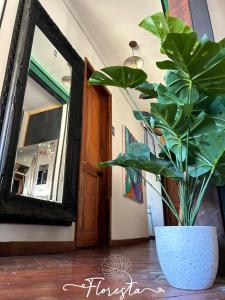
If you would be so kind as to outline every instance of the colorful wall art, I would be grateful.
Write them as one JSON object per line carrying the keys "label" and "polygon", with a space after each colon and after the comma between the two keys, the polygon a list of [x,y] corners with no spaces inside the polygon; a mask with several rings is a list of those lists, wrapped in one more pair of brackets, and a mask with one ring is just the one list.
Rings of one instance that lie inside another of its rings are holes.
{"label": "colorful wall art", "polygon": [[[139,203],[143,203],[143,198],[142,177],[142,173],[140,170],[134,169],[136,170],[131,169],[127,169],[126,171],[125,169],[125,192],[124,194],[126,197],[136,201]],[[129,151],[130,144],[133,143],[137,142],[137,141],[129,130],[126,126],[123,126],[123,131],[124,131],[123,135],[124,141],[124,151],[125,153]]]}

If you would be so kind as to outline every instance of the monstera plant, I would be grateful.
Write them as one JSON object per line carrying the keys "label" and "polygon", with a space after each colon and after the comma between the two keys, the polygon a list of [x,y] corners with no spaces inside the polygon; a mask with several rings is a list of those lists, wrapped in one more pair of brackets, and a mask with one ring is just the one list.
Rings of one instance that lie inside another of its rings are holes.
{"label": "monstera plant", "polygon": [[[128,152],[120,155],[114,160],[102,163],[101,166],[120,166],[126,168],[131,173],[138,169],[153,173],[160,180],[161,176],[168,177],[178,182],[178,188],[180,204],[180,212],[176,210],[172,200],[162,185],[164,192],[162,198],[176,218],[179,224],[188,227],[194,225],[209,182],[213,181],[218,185],[225,185],[225,40],[218,42],[210,41],[205,35],[200,39],[195,31],[180,20],[162,13],[158,13],[144,19],[139,25],[159,38],[161,43],[161,53],[167,57],[164,61],[156,62],[157,67],[165,71],[165,81],[161,84],[150,83],[144,71],[123,66],[113,66],[94,72],[89,80],[89,85],[101,85],[116,86],[125,90],[135,108],[134,114],[136,118],[144,123],[149,133],[155,136],[161,150],[158,155],[146,145],[141,143],[133,143]],[[149,112],[143,112],[139,109],[129,89],[134,89],[141,92],[140,98],[144,99],[157,98],[157,103],[151,103]],[[167,280],[174,286],[195,289],[206,288],[211,285],[215,276],[211,274],[211,279],[206,283],[199,283],[196,287],[196,282],[189,286],[171,279]],[[214,256],[215,262],[213,267],[207,267],[216,274],[216,257]],[[160,129],[163,139],[154,134],[156,129]],[[165,249],[171,255],[168,242]],[[216,251],[216,244],[208,251]],[[168,278],[169,271],[163,270]],[[187,272],[187,265],[181,272]],[[165,263],[160,259],[162,268]],[[166,234],[169,240],[168,230]],[[208,269],[203,271],[210,273]],[[167,253],[163,252],[164,258]],[[212,239],[210,234],[208,240]],[[167,261],[172,259],[167,257]]]}

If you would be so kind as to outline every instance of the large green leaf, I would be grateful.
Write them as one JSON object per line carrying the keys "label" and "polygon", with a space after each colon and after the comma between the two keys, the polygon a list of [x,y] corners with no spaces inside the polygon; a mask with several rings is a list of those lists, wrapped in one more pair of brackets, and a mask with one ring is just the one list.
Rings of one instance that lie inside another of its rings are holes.
{"label": "large green leaf", "polygon": [[189,144],[195,145],[202,136],[204,134],[207,132],[213,132],[218,129],[215,123],[215,120],[210,116],[204,112],[201,112],[193,118],[192,119],[189,126],[189,132],[187,137],[186,133],[182,136],[182,140],[186,141],[188,137],[188,140]]}
{"label": "large green leaf", "polygon": [[157,92],[158,94],[158,98],[160,103],[175,103],[179,105],[186,104],[190,102],[194,104],[193,113],[198,112],[205,111],[210,114],[217,113],[225,112],[225,96],[220,96],[214,97],[210,95],[206,95],[202,92],[200,93],[195,85],[192,85],[191,90],[190,89],[189,80],[183,80],[182,76],[180,76],[178,71],[169,71],[166,75],[165,80],[167,87],[163,86],[164,85],[159,85]]}
{"label": "large green leaf", "polygon": [[170,89],[166,87],[161,84],[158,87],[157,91],[158,97],[158,102],[162,104],[172,104],[181,105],[185,104],[185,103],[182,98],[177,97],[175,93],[173,93]]}
{"label": "large green leaf", "polygon": [[195,144],[198,139],[206,132],[215,131],[216,129],[215,120],[204,112],[201,113],[192,118],[192,114],[193,104],[186,104],[182,106],[179,106],[175,104],[165,104],[155,103],[151,105],[151,113],[155,119],[155,127],[161,128],[166,144],[167,148],[174,153],[179,161],[183,161],[186,157],[187,151],[187,140],[189,144]]}
{"label": "large green leaf", "polygon": [[153,119],[150,113],[149,112],[141,111],[133,111],[133,113],[136,119],[140,121],[143,121],[143,117],[144,118],[147,124],[151,127],[152,127],[154,119],[153,121]]}
{"label": "large green leaf", "polygon": [[225,48],[225,38],[223,38],[223,39],[219,41],[220,46],[223,48]]}
{"label": "large green leaf", "polygon": [[198,177],[209,172],[213,171],[214,173],[213,177],[217,185],[221,185],[225,184],[225,131],[219,133],[217,132],[205,133],[202,137],[198,142],[197,146],[192,149],[192,156],[194,159],[194,164],[189,167],[189,171],[190,175],[194,177]]}
{"label": "large green leaf", "polygon": [[209,114],[214,114],[225,113],[225,96],[218,96],[218,97],[211,99],[211,101],[209,107],[206,107],[207,110]]}
{"label": "large green leaf", "polygon": [[209,108],[211,105],[213,101],[213,97],[208,95],[203,94],[205,93],[201,93],[199,94],[199,98],[194,104],[194,111],[197,112],[204,111],[208,113],[209,113]]}
{"label": "large green leaf", "polygon": [[147,17],[138,25],[141,27],[152,33],[163,41],[166,38],[167,34],[172,32],[187,33],[192,32],[192,28],[186,25],[182,20],[166,15],[165,17],[164,13],[160,12],[158,13]]}
{"label": "large green leaf", "polygon": [[147,77],[147,75],[144,71],[139,69],[135,69],[125,66],[110,66],[112,67],[107,67],[93,73],[89,79],[89,84],[92,85],[97,85],[116,86],[122,88],[134,88],[146,81]]}
{"label": "large green leaf", "polygon": [[167,148],[176,154],[179,160],[179,161],[183,161],[186,157],[186,152],[187,150],[186,143],[183,142],[182,137],[187,131],[189,124],[190,119],[193,106],[192,104],[187,104],[181,107],[180,107],[175,104],[168,104],[153,103],[151,106],[151,112],[155,119],[155,127],[162,129],[162,132],[165,139]]}
{"label": "large green leaf", "polygon": [[[204,36],[199,42],[195,33],[182,34],[178,33],[168,33],[165,40],[162,44],[163,53],[165,53],[171,60],[169,68],[174,70],[178,70],[176,83],[181,94],[181,91],[186,98],[191,98],[193,86],[207,95],[219,96],[225,94],[225,48],[221,47],[221,44],[210,41]],[[168,61],[157,64],[159,68],[165,69],[169,65]]]}
{"label": "large green leaf", "polygon": [[148,99],[155,98],[157,97],[157,93],[155,89],[155,85],[151,84],[147,82],[145,82],[141,84],[135,88],[137,90],[141,92],[142,94],[140,96],[141,99]]}
{"label": "large green leaf", "polygon": [[137,142],[135,143],[131,143],[128,148],[128,151],[126,152],[132,153],[134,155],[139,157],[143,159],[147,159],[147,160],[152,158],[153,157],[154,159],[154,155],[151,152],[148,146],[148,145],[141,143]]}
{"label": "large green leaf", "polygon": [[215,124],[217,131],[224,131],[225,129],[225,113],[218,113],[210,116],[213,120]]}
{"label": "large green leaf", "polygon": [[191,103],[195,103],[196,106],[198,101],[200,101],[200,97],[199,92],[196,85],[190,83],[190,79],[184,76],[185,75],[178,71],[171,71],[166,73],[165,81],[167,85],[169,91],[176,95],[179,99],[180,103],[187,104]]}
{"label": "large green leaf", "polygon": [[162,44],[162,48],[164,52],[171,60],[174,64],[174,67],[171,65],[172,68],[176,68],[188,74],[189,72],[188,64],[189,64],[192,58],[192,54],[195,49],[198,42],[197,35],[195,32],[192,32],[187,34],[173,33],[168,34],[165,40]]}
{"label": "large green leaf", "polygon": [[181,181],[183,180],[183,174],[174,168],[173,164],[169,161],[162,159],[156,158],[150,151],[148,146],[144,144],[138,143],[134,143],[130,145],[129,152],[123,154],[119,154],[119,156],[114,160],[103,162],[99,165],[102,167],[119,166],[126,168],[133,168],[143,170],[158,175],[160,175]]}
{"label": "large green leaf", "polygon": [[225,96],[219,96],[211,100],[211,104],[207,107],[205,108],[208,114],[211,116],[215,123],[218,130],[221,131],[225,130]]}

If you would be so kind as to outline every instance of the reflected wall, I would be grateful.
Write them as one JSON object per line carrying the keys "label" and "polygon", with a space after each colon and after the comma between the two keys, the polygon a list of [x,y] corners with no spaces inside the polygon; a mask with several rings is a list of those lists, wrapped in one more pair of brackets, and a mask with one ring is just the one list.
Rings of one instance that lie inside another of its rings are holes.
{"label": "reflected wall", "polygon": [[31,54],[29,68],[29,74],[24,97],[21,124],[14,168],[11,192],[23,196],[49,201],[62,202],[62,197],[64,177],[65,159],[65,152],[67,141],[67,127],[70,93],[71,67],[60,53],[48,39],[40,29],[36,25],[35,29]]}

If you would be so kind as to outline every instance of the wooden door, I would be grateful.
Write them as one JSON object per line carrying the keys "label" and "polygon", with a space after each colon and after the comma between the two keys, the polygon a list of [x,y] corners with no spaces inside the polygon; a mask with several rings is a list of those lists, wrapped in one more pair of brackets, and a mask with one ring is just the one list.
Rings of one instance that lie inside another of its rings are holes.
{"label": "wooden door", "polygon": [[85,85],[84,90],[83,125],[82,138],[81,160],[80,171],[80,181],[78,213],[77,236],[77,247],[86,247],[106,245],[109,238],[109,220],[111,188],[110,169],[102,169],[98,166],[100,161],[111,159],[111,94],[103,87],[89,86],[87,82],[93,70],[86,59]]}

